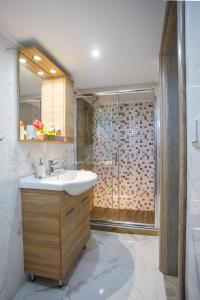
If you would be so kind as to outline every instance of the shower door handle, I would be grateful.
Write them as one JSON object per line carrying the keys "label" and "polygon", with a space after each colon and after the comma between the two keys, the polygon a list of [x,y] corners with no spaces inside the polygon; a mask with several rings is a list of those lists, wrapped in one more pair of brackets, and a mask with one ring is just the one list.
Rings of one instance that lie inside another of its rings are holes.
{"label": "shower door handle", "polygon": [[116,151],[115,156],[115,165],[117,165],[118,161],[118,153]]}

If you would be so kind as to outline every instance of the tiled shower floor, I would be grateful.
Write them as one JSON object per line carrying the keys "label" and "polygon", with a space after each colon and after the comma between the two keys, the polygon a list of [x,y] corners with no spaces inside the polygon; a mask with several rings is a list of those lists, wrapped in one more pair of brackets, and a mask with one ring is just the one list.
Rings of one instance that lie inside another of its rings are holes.
{"label": "tiled shower floor", "polygon": [[163,275],[158,271],[158,237],[154,237],[96,231],[92,231],[91,237],[87,244],[87,248],[80,258],[70,277],[66,281],[61,289],[57,288],[57,282],[37,278],[35,282],[26,282],[13,300],[104,300],[108,299],[113,300],[166,300],[166,298]]}

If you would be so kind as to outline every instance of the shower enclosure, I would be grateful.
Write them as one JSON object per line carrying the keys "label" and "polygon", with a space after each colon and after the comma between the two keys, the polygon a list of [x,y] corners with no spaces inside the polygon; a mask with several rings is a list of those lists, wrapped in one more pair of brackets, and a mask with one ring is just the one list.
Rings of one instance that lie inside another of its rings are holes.
{"label": "shower enclosure", "polygon": [[155,97],[153,91],[142,92],[111,94],[101,95],[93,101],[87,98],[77,99],[77,149],[81,149],[77,152],[77,162],[79,168],[85,168],[93,170],[98,176],[98,182],[95,188],[94,188],[91,213],[91,220],[105,222],[109,221],[114,222],[120,222],[125,224],[150,225],[150,226],[155,224],[156,151],[155,114]]}

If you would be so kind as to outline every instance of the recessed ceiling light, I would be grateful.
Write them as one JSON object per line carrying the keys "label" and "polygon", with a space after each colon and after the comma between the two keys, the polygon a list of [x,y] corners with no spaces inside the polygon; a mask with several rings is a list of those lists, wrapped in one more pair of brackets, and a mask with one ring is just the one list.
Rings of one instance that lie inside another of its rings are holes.
{"label": "recessed ceiling light", "polygon": [[99,291],[99,294],[103,294],[104,293],[104,289],[102,287]]}
{"label": "recessed ceiling light", "polygon": [[32,58],[36,61],[41,61],[42,60],[40,56],[36,55],[35,54]]}
{"label": "recessed ceiling light", "polygon": [[98,57],[100,56],[100,51],[97,49],[93,49],[92,52],[92,56],[97,58]]}
{"label": "recessed ceiling light", "polygon": [[21,58],[19,59],[20,63],[24,64],[28,62],[27,61],[25,58]]}
{"label": "recessed ceiling light", "polygon": [[57,72],[55,69],[50,69],[50,71],[53,75],[54,74]]}
{"label": "recessed ceiling light", "polygon": [[40,76],[43,76],[44,74],[44,72],[43,71],[39,71],[36,73]]}

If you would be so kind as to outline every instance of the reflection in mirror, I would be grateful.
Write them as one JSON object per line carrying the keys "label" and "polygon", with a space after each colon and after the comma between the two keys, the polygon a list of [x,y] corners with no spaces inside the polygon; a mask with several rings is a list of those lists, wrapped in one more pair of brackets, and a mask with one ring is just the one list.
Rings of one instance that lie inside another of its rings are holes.
{"label": "reflection in mirror", "polygon": [[32,124],[32,121],[36,119],[41,120],[41,78],[37,75],[34,74],[27,68],[24,65],[20,64],[20,94],[19,113],[19,117],[22,122],[23,122],[25,127]]}
{"label": "reflection in mirror", "polygon": [[41,63],[40,65],[27,57],[20,53],[19,62],[19,89],[20,93],[19,98],[19,133],[20,141],[27,140],[42,140],[65,141],[65,117],[64,113],[65,101],[65,76],[57,73],[56,69],[52,74],[52,68],[49,69],[50,74],[43,69]]}

